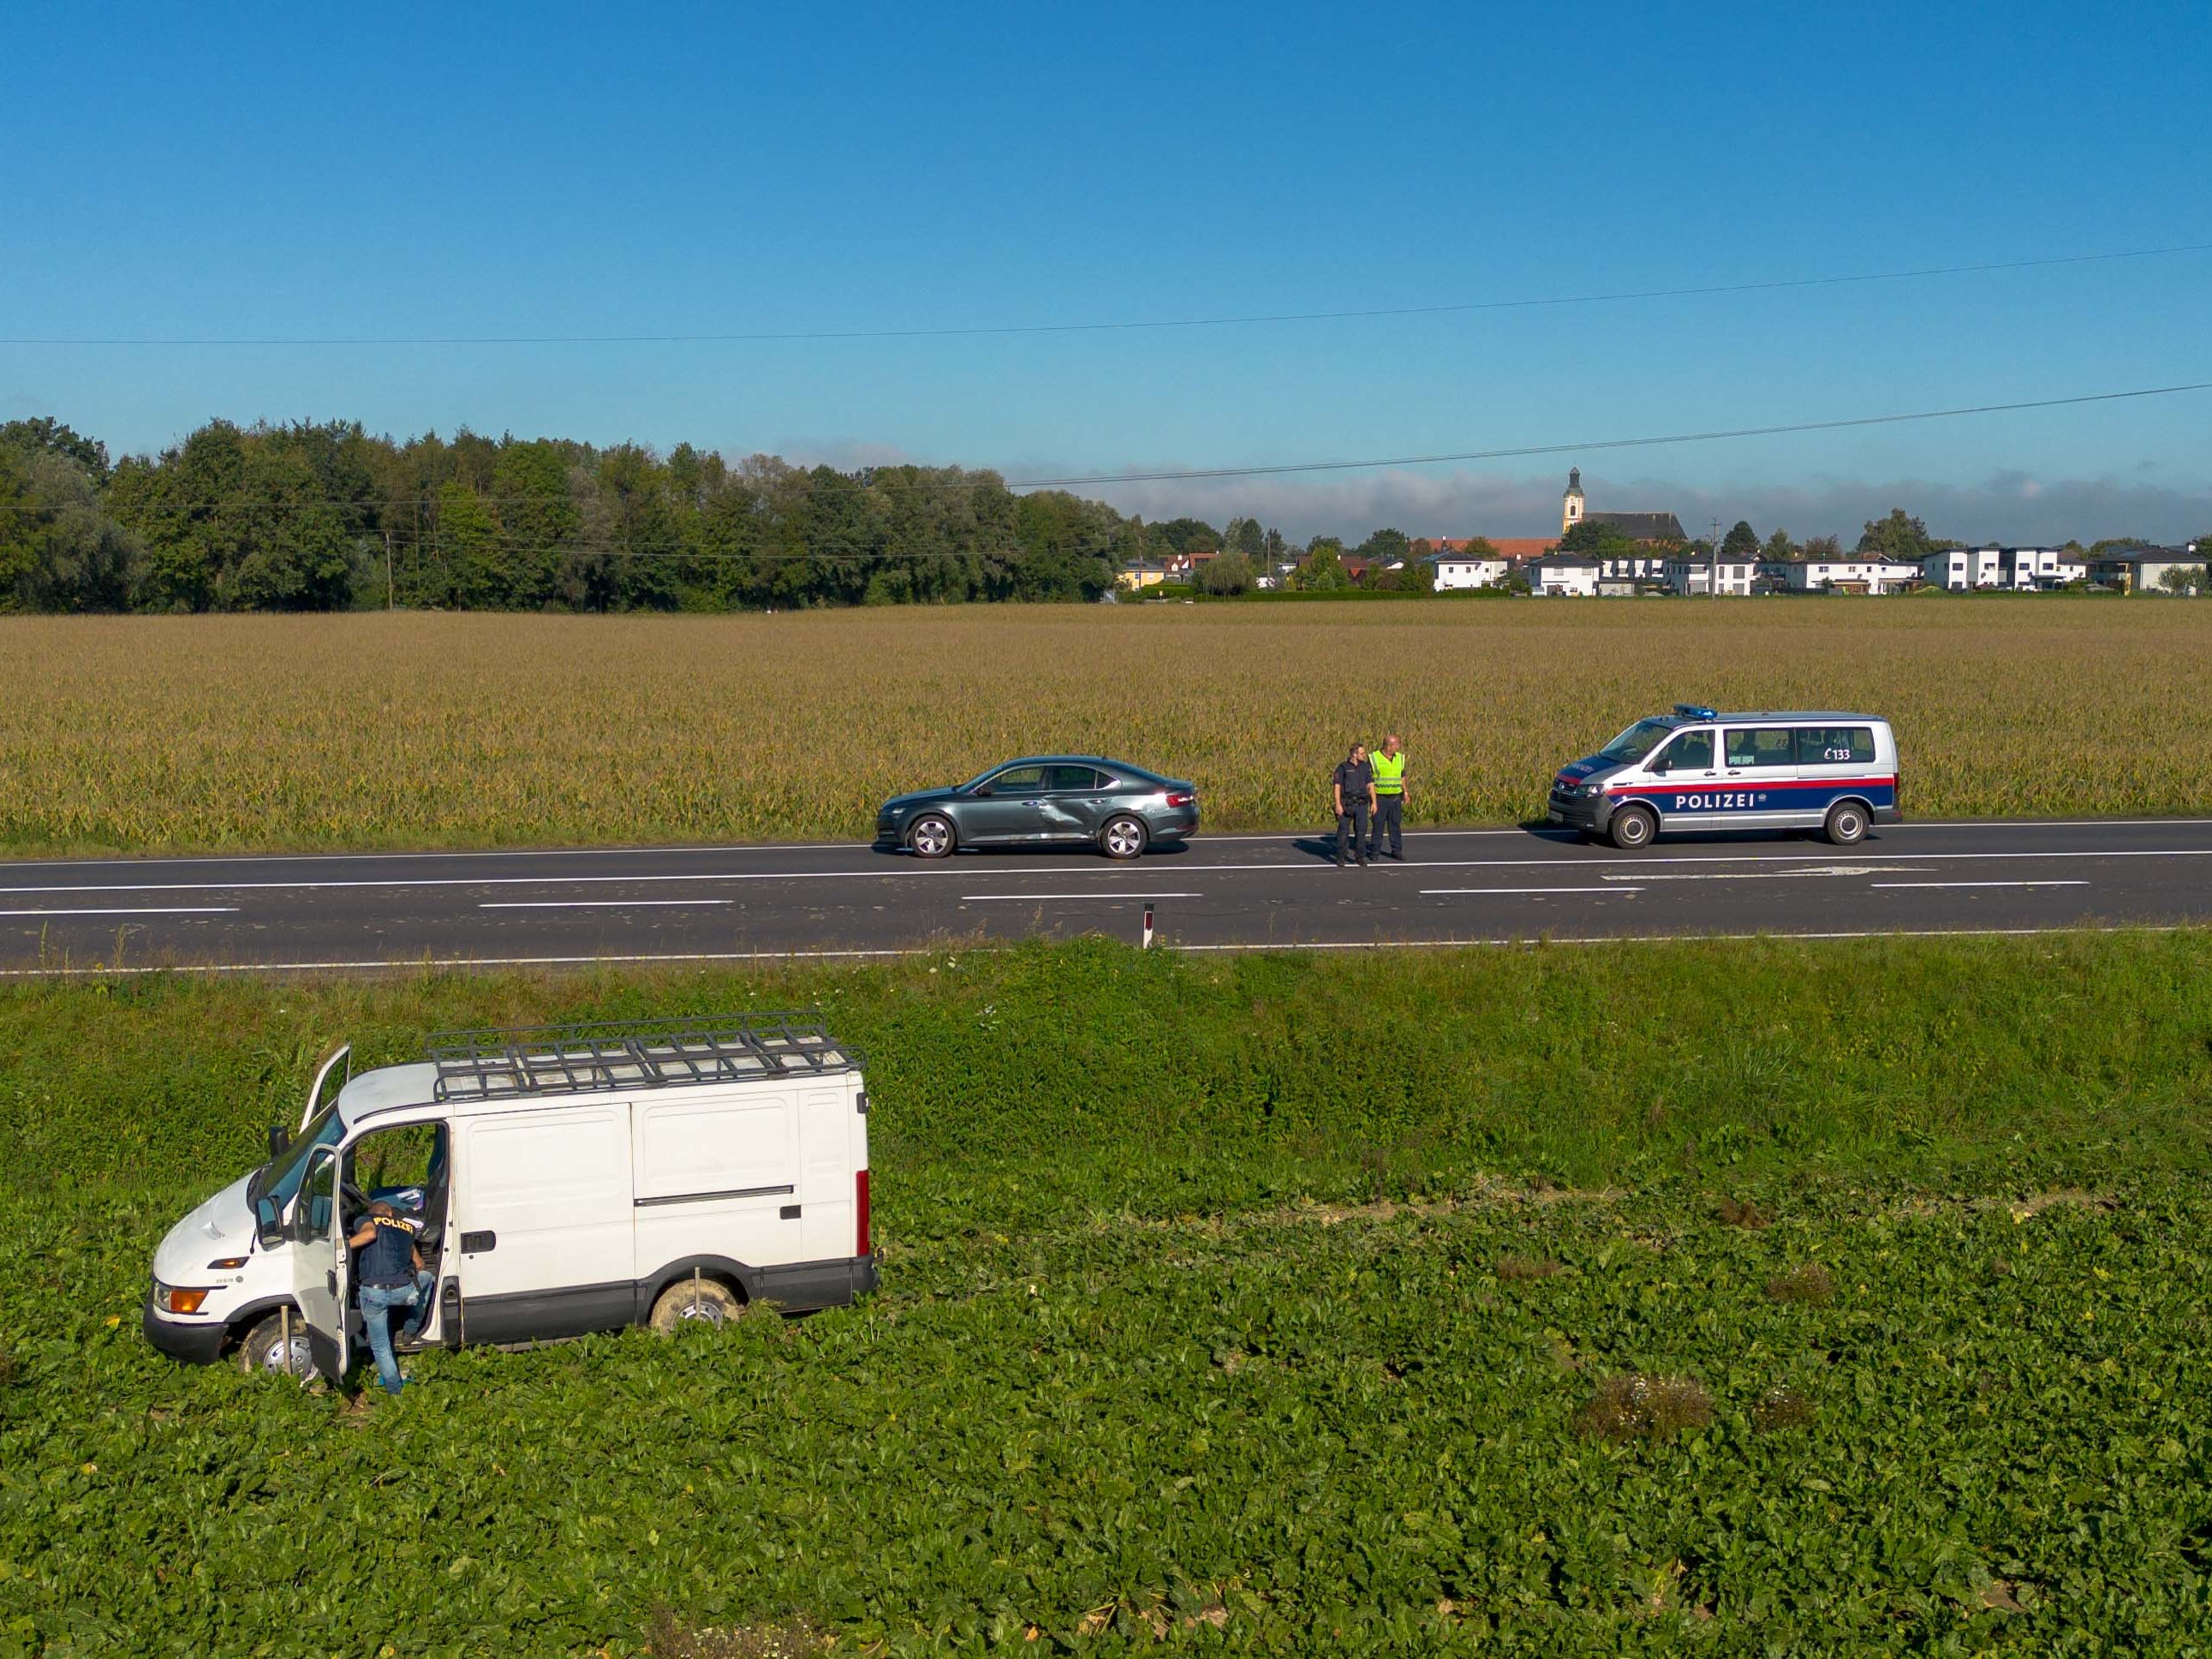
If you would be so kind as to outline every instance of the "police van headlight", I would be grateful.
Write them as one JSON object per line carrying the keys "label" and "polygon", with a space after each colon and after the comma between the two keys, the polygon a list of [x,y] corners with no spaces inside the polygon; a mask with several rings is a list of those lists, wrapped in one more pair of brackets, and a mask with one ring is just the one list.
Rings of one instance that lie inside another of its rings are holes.
{"label": "police van headlight", "polygon": [[1585,782],[1569,787],[1568,794],[1577,799],[1588,799],[1595,797],[1602,793],[1603,785],[1594,782]]}
{"label": "police van headlight", "polygon": [[164,1313],[186,1315],[198,1313],[211,1292],[210,1288],[191,1288],[171,1286],[156,1280],[154,1285],[154,1300],[156,1309]]}

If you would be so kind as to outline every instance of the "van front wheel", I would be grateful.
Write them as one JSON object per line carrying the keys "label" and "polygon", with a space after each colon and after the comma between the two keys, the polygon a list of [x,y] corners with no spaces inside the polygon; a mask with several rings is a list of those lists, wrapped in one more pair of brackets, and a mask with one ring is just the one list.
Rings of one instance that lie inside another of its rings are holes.
{"label": "van front wheel", "polygon": [[1865,809],[1856,802],[1845,801],[1835,805],[1826,816],[1824,829],[1825,836],[1831,843],[1840,846],[1852,846],[1864,839],[1868,830],[1868,817]]}
{"label": "van front wheel", "polygon": [[237,1362],[242,1372],[248,1376],[292,1375],[304,1383],[317,1374],[306,1322],[296,1311],[289,1317],[289,1352],[286,1317],[282,1311],[266,1316],[250,1328],[237,1351]]}
{"label": "van front wheel", "polygon": [[650,1316],[651,1328],[665,1335],[672,1335],[687,1326],[718,1328],[741,1316],[745,1304],[721,1282],[702,1277],[681,1279],[665,1288],[655,1300]]}
{"label": "van front wheel", "polygon": [[1613,815],[1609,826],[1609,837],[1613,846],[1623,850],[1638,850],[1649,845],[1656,834],[1657,826],[1655,815],[1647,808],[1641,806],[1627,806],[1620,809]]}

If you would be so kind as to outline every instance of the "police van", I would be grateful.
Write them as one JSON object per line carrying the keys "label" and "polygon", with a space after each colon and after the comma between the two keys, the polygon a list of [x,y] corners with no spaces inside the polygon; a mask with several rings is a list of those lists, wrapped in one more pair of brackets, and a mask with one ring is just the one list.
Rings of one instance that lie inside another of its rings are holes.
{"label": "police van", "polygon": [[1632,850],[1645,847],[1658,833],[1686,830],[1818,829],[1835,845],[1861,842],[1872,824],[1899,822],[1899,764],[1893,734],[1887,720],[1863,714],[1823,711],[1723,713],[1697,705],[1677,704],[1674,714],[1638,720],[1595,754],[1560,769],[1549,792],[1547,819]]}
{"label": "police van", "polygon": [[442,1035],[416,1061],[339,1076],[350,1049],[340,1047],[317,1072],[296,1133],[272,1127],[268,1162],[220,1190],[172,1229],[156,1250],[142,1326],[153,1346],[179,1359],[205,1362],[232,1355],[245,1370],[343,1377],[363,1336],[346,1242],[371,1202],[386,1200],[417,1224],[416,1245],[433,1284],[426,1346],[511,1345],[649,1323],[666,1330],[688,1319],[719,1323],[753,1302],[799,1310],[848,1303],[878,1281],[871,1244],[866,1091],[858,1055],[805,1016],[756,1015],[675,1024],[620,1024]]}

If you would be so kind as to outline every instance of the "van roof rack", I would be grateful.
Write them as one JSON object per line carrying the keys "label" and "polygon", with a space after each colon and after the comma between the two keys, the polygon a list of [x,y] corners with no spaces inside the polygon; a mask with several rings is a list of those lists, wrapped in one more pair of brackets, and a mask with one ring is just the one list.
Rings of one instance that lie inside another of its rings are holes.
{"label": "van roof rack", "polygon": [[426,1057],[437,1069],[433,1097],[439,1101],[514,1097],[589,1091],[638,1090],[787,1077],[830,1075],[856,1069],[861,1062],[857,1052],[831,1038],[818,1014],[775,1012],[737,1014],[684,1019],[592,1023],[529,1028],[440,1032],[429,1037]]}

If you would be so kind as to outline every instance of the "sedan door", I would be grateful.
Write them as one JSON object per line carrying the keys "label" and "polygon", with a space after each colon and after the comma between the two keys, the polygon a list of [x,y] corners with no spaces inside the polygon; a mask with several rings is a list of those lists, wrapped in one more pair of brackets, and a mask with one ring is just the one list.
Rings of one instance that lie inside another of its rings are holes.
{"label": "sedan door", "polygon": [[1056,763],[1047,769],[1042,832],[1051,840],[1095,840],[1114,801],[1117,799],[1109,779],[1089,766]]}
{"label": "sedan door", "polygon": [[1004,844],[1038,839],[1043,826],[1048,768],[1037,763],[1008,766],[988,779],[957,805],[958,833],[962,844]]}

